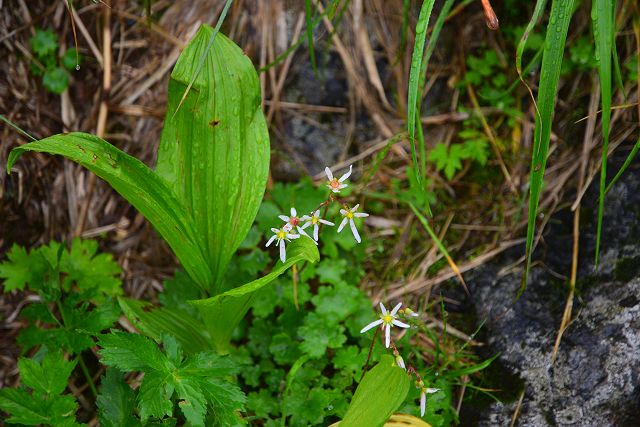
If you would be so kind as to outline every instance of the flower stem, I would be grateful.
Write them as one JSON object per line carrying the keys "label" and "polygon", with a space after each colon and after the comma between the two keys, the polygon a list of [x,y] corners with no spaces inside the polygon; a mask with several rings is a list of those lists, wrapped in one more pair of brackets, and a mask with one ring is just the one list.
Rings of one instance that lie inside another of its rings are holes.
{"label": "flower stem", "polygon": [[359,382],[361,382],[368,368],[368,367],[372,354],[373,347],[376,340],[378,334],[381,328],[379,326],[375,331],[369,350],[365,366],[361,375]]}

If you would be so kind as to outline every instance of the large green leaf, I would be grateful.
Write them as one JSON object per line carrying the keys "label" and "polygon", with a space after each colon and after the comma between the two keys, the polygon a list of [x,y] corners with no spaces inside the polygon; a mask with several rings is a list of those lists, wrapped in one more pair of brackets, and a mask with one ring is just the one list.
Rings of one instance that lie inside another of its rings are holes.
{"label": "large green leaf", "polygon": [[269,164],[269,136],[261,105],[259,81],[252,63],[239,47],[219,32],[188,94],[180,106],[180,102],[187,86],[193,79],[196,67],[213,33],[213,28],[204,25],[185,49],[174,68],[169,85],[168,106],[158,156],[157,173],[165,179],[191,216],[213,276],[212,291],[213,295],[231,257],[247,233],[255,217],[265,190]]}
{"label": "large green leaf", "polygon": [[516,301],[524,291],[526,287],[531,264],[539,202],[542,190],[549,146],[557,91],[566,39],[569,25],[574,12],[575,0],[553,0],[546,34],[537,99],[538,113],[535,118],[534,139],[530,176],[530,188],[526,245],[526,265],[520,288],[516,296]]}
{"label": "large green leaf", "polygon": [[23,145],[12,150],[7,161],[7,171],[10,172],[12,166],[24,152],[31,151],[62,155],[85,167],[106,181],[146,217],[167,242],[182,263],[185,269],[197,284],[205,288],[212,282],[212,275],[198,241],[189,216],[181,206],[180,202],[162,179],[143,163],[118,149],[107,142],[93,135],[82,133],[70,133],[51,136],[42,140]]}
{"label": "large green leaf", "polygon": [[319,260],[319,254],[317,246],[306,236],[292,242],[287,249],[287,259],[285,263],[278,262],[272,271],[265,276],[249,283],[213,297],[206,299],[191,301],[200,311],[218,352],[224,352],[228,350],[228,343],[234,329],[250,308],[256,292],[266,286],[292,266],[301,261],[308,261],[314,263]]}
{"label": "large green leaf", "polygon": [[393,413],[405,400],[411,383],[411,378],[403,369],[397,366],[393,358],[388,355],[383,355],[380,362],[369,372],[365,376],[358,386],[344,418],[340,423],[340,427],[371,427],[382,426]]}
{"label": "large green leaf", "polygon": [[119,298],[119,304],[127,318],[144,334],[156,340],[160,340],[163,334],[170,334],[177,339],[187,354],[194,354],[203,351],[208,351],[213,349],[212,341],[202,322],[183,310],[163,307],[155,309],[152,304],[142,301],[123,298]]}

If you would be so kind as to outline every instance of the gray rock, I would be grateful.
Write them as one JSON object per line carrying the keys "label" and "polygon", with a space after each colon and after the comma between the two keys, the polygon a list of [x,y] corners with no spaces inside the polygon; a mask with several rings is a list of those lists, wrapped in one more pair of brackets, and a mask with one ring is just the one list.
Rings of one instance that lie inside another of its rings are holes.
{"label": "gray rock", "polygon": [[[585,226],[581,235],[581,265],[573,312],[574,321],[564,333],[555,364],[550,360],[568,291],[566,281],[560,281],[551,271],[568,274],[570,265],[571,215],[560,215],[559,224],[548,229],[546,267],[533,269],[528,287],[518,302],[511,307],[522,276],[521,268],[500,276],[500,268],[510,264],[522,254],[522,249],[494,264],[482,267],[469,281],[478,319],[487,319],[487,341],[493,351],[501,353],[499,360],[506,369],[520,376],[525,381],[525,394],[516,424],[522,426],[640,426],[640,246],[639,235],[640,177],[631,171],[607,196],[602,256],[597,271],[592,263],[595,227],[591,224]],[[509,426],[517,403],[493,404],[481,414],[478,426]],[[585,203],[594,205],[594,197]]]}

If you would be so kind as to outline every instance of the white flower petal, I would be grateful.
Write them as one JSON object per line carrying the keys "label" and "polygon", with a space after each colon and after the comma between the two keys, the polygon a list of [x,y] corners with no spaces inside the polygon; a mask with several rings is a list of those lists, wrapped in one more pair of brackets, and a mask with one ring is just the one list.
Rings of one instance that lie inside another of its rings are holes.
{"label": "white flower petal", "polygon": [[426,395],[423,391],[420,396],[420,403],[421,417],[423,417],[425,413],[426,407]]}
{"label": "white flower petal", "polygon": [[313,213],[313,216],[318,217],[319,217],[320,211],[319,209],[317,210]]}
{"label": "white flower petal", "polygon": [[393,325],[404,328],[410,328],[410,325],[404,323],[396,319],[393,319],[392,321]]}
{"label": "white flower petal", "polygon": [[353,235],[354,235],[355,240],[359,243],[361,243],[361,239],[356,227],[355,223],[352,218],[349,221],[351,230]]}
{"label": "white flower petal", "polygon": [[298,234],[287,234],[286,237],[290,239],[296,239],[300,237],[300,235]]}
{"label": "white flower petal", "polygon": [[333,175],[331,171],[328,167],[325,167],[325,172],[327,176],[329,181],[333,180]]}
{"label": "white flower petal", "polygon": [[393,316],[395,316],[399,309],[402,305],[402,302],[399,302],[392,310],[390,314]]}
{"label": "white flower petal", "polygon": [[382,302],[379,303],[381,310],[382,314],[385,315],[387,314],[387,310]]}
{"label": "white flower petal", "polygon": [[352,214],[355,216],[353,217],[367,217],[370,215],[367,213],[360,213],[356,212]]}
{"label": "white flower petal", "polygon": [[352,165],[350,165],[349,170],[348,172],[341,176],[339,180],[338,181],[342,183],[345,180],[351,175],[352,171]]}
{"label": "white flower petal", "polygon": [[382,319],[378,319],[378,320],[372,322],[364,327],[360,332],[361,333],[363,333],[383,323]]}
{"label": "white flower petal", "polygon": [[278,233],[280,230],[276,228],[271,228],[271,231],[275,233]]}
{"label": "white flower petal", "polygon": [[277,217],[283,221],[288,222],[290,221],[290,217],[284,215],[280,215]]}
{"label": "white flower petal", "polygon": [[280,259],[282,263],[285,263],[286,259],[286,253],[285,244],[284,240],[280,240],[279,249],[280,247]]}
{"label": "white flower petal", "polygon": [[300,220],[305,221],[309,221],[313,218],[309,217],[311,216],[305,215],[301,217]]}
{"label": "white flower petal", "polygon": [[441,390],[437,388],[426,388],[426,393],[428,394],[432,394],[437,392]]}
{"label": "white flower petal", "polygon": [[385,344],[386,348],[389,348],[390,344],[390,326],[391,325],[387,324],[385,326]]}
{"label": "white flower petal", "polygon": [[337,232],[340,233],[348,221],[346,217],[342,219],[342,221],[338,228]]}
{"label": "white flower petal", "polygon": [[293,206],[290,210],[291,217],[297,217],[297,212],[295,208]]}
{"label": "white flower petal", "polygon": [[351,210],[353,212],[354,212],[359,208],[360,204],[356,204]]}
{"label": "white flower petal", "polygon": [[273,235],[267,242],[265,246],[266,247],[270,246],[271,244],[277,237],[276,235]]}
{"label": "white flower petal", "polygon": [[334,223],[323,219],[321,219],[317,220],[321,223],[325,224],[326,225],[332,226],[336,225]]}
{"label": "white flower petal", "polygon": [[399,367],[406,370],[405,364],[403,358],[401,356],[397,356],[396,359],[396,361]]}
{"label": "white flower petal", "polygon": [[311,225],[311,222],[307,222],[301,226],[299,226],[297,227],[299,231],[302,230],[303,230]]}
{"label": "white flower petal", "polygon": [[318,241],[318,237],[319,227],[316,223],[314,226],[313,235],[314,239],[316,242]]}
{"label": "white flower petal", "polygon": [[327,185],[332,191],[334,193],[339,193],[339,189],[334,188],[328,185]]}
{"label": "white flower petal", "polygon": [[338,186],[338,190],[348,187],[349,186],[345,184],[341,184]]}
{"label": "white flower petal", "polygon": [[341,209],[339,210],[341,215],[343,215],[343,216],[347,214],[347,211],[343,209]]}

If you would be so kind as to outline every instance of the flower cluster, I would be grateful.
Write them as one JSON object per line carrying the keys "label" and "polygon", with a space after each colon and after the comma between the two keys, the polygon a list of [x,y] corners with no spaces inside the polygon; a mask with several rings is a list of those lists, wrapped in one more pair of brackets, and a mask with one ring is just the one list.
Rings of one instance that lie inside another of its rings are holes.
{"label": "flower cluster", "polygon": [[385,347],[388,348],[392,347],[393,356],[397,365],[411,375],[416,375],[416,387],[420,389],[420,404],[421,416],[424,416],[426,409],[426,395],[436,393],[439,389],[425,387],[424,382],[418,372],[412,367],[407,368],[404,360],[397,349],[391,338],[391,328],[394,326],[407,329],[410,325],[398,319],[401,317],[406,320],[420,316],[409,308],[400,309],[403,303],[399,303],[390,311],[387,310],[384,304],[380,302],[381,313],[378,319],[366,325],[360,332],[364,333],[376,327],[380,327],[376,331],[376,336],[379,331],[384,332]]}
{"label": "flower cluster", "polygon": [[[332,226],[336,226],[333,222],[323,219],[327,212],[328,205],[332,202],[338,202],[342,207],[340,211],[342,219],[337,231],[339,234],[348,223],[355,240],[360,244],[361,238],[353,218],[363,218],[369,216],[369,214],[360,212],[356,212],[360,205],[358,204],[351,208],[345,203],[340,200],[335,194],[339,194],[341,190],[348,186],[345,182],[351,175],[353,168],[351,165],[349,171],[342,175],[339,179],[334,177],[330,169],[326,166],[325,171],[327,178],[326,185],[331,191],[325,201],[321,203],[319,207],[306,215],[299,216],[297,211],[293,206],[290,210],[290,215],[281,215],[277,216],[285,223],[279,228],[272,228],[273,236],[267,241],[266,246],[270,246],[276,240],[280,251],[280,260],[284,263],[286,260],[286,249],[285,244],[290,241],[304,236],[311,239],[317,245],[318,243],[320,230],[323,225]],[[312,237],[305,230],[312,226]],[[321,209],[324,208],[324,213],[321,217]]]}

